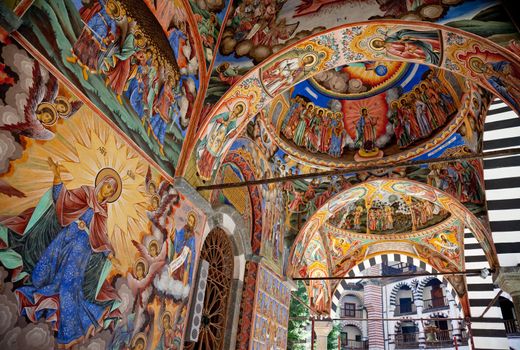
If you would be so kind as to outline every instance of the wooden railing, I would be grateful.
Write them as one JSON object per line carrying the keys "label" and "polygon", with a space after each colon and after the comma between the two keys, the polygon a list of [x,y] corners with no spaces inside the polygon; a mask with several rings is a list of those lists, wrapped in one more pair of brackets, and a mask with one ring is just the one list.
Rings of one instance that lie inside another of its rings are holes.
{"label": "wooden railing", "polygon": [[[454,338],[452,330],[426,329],[424,333],[425,335],[425,339],[424,343],[426,347],[431,349],[440,348],[446,348],[454,346]],[[396,349],[412,349],[419,348],[419,333],[404,333],[404,334],[395,334],[395,343]],[[463,330],[457,340],[457,345],[468,345],[468,340],[467,333]]]}
{"label": "wooden railing", "polygon": [[340,345],[340,350],[368,350],[369,348],[368,340],[362,341],[358,341],[350,339],[342,339]]}
{"label": "wooden railing", "polygon": [[435,309],[445,308],[449,307],[448,300],[444,297],[438,297],[440,298],[425,299],[424,302],[424,310],[428,310]]}

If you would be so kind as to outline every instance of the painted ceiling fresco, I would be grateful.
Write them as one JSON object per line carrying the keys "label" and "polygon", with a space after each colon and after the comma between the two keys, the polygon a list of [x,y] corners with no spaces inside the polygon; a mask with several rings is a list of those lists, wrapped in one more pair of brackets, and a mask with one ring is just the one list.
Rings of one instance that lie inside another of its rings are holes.
{"label": "painted ceiling fresco", "polygon": [[[493,95],[520,112],[520,35],[498,0],[430,0],[408,1],[376,0],[138,0],[11,0],[6,3],[23,21],[10,37],[0,30],[0,193],[9,203],[0,213],[0,262],[6,267],[11,301],[24,300],[26,311],[13,310],[13,326],[25,311],[30,321],[39,317],[36,282],[28,279],[37,264],[51,266],[41,248],[51,246],[58,252],[70,237],[47,216],[62,192],[99,193],[101,187],[112,186],[110,197],[89,203],[103,213],[105,254],[99,255],[99,242],[92,243],[82,222],[66,222],[62,227],[72,228],[83,236],[82,264],[68,256],[64,268],[77,267],[86,274],[88,295],[82,301],[107,328],[118,317],[123,321],[95,336],[102,343],[120,342],[113,347],[180,347],[205,217],[170,184],[174,176],[183,176],[193,185],[237,182],[337,170],[333,175],[201,192],[214,205],[231,205],[241,215],[250,234],[252,250],[273,274],[312,277],[343,276],[362,260],[390,251],[417,258],[439,271],[463,270],[463,228],[470,228],[494,266],[493,247],[487,232],[482,160],[477,159],[359,171],[355,167],[392,165],[402,162],[466,156],[481,152],[484,120]],[[335,283],[314,281],[307,284],[314,311],[328,313]],[[85,335],[75,326],[73,335],[60,328],[70,314],[49,313],[47,331],[66,347]],[[35,223],[42,220],[50,226],[44,241],[34,240]],[[105,284],[119,288],[124,302],[119,306],[115,294],[103,295]],[[22,248],[26,242],[37,245],[38,256],[31,256]],[[269,313],[258,299],[260,325]],[[69,288],[62,297],[79,296],[79,288]],[[255,340],[263,344],[269,341],[257,333]],[[52,181],[63,175],[62,185]],[[90,322],[84,317],[74,322]]]}
{"label": "painted ceiling fresco", "polygon": [[207,111],[226,91],[244,75],[263,60],[304,38],[312,34],[344,24],[369,20],[392,19],[401,19],[439,23],[444,25],[474,33],[487,38],[503,46],[511,45],[511,40],[520,38],[518,32],[500,3],[494,0],[452,1],[433,0],[408,2],[404,1],[372,0],[367,1],[353,0],[342,1],[334,0],[288,0],[272,2],[266,1],[243,0],[233,2],[229,9],[230,15],[223,29],[220,43],[213,67],[210,71],[211,76],[204,107]]}
{"label": "painted ceiling fresco", "polygon": [[169,174],[173,176],[200,88],[199,66],[202,51],[196,44],[187,9],[179,2],[167,0],[150,2],[108,0],[91,1],[67,0],[54,1],[36,0],[24,16],[24,23],[19,31],[40,54],[51,62],[78,93],[89,99],[95,108],[117,127],[149,157]]}
{"label": "painted ceiling fresco", "polygon": [[[395,180],[386,179],[369,181],[352,187],[335,196],[315,212],[301,230],[293,245],[289,258],[288,273],[294,277],[311,277],[317,274],[321,276],[345,276],[359,263],[382,252],[395,252],[416,258],[430,265],[437,271],[448,272],[460,271],[464,270],[463,245],[464,227],[471,227],[490,261],[494,263],[491,241],[489,235],[478,219],[471,214],[453,198],[430,186],[407,180]],[[464,294],[464,286],[455,279],[450,280],[459,293]],[[325,280],[311,281],[321,284],[321,288],[330,290],[332,282]],[[327,312],[328,308],[320,309],[318,304],[313,308],[318,312]],[[309,295],[315,295],[314,286],[308,285]]]}
{"label": "painted ceiling fresco", "polygon": [[[287,152],[310,163],[330,167],[345,167],[357,162],[376,160],[383,158],[387,161],[410,158],[421,154],[440,144],[458,128],[466,117],[458,111],[469,113],[469,109],[461,109],[461,103],[467,99],[471,99],[471,90],[477,90],[476,86],[465,85],[463,79],[452,74],[420,65],[410,64],[398,79],[391,78],[379,82],[375,79],[371,79],[372,70],[388,65],[379,65],[375,62],[363,62],[361,67],[354,68],[347,66],[324,72],[296,85],[289,93],[279,95],[264,112],[270,130],[277,144]],[[362,79],[349,76],[348,71],[359,70],[369,71]],[[335,84],[334,91],[327,90],[317,83],[317,78],[322,79],[329,84]],[[345,91],[347,84],[361,86],[364,91],[360,93]]]}
{"label": "painted ceiling fresco", "polygon": [[[316,36],[298,44],[271,61],[264,62],[236,84],[216,106],[212,116],[200,131],[188,164],[192,169],[187,176],[196,182],[213,180],[222,157],[230,148],[234,140],[244,129],[251,118],[277,100],[281,94],[290,92],[295,85],[319,73],[355,62],[377,61],[381,59],[396,61],[411,61],[435,67],[439,65],[443,70],[462,75],[472,82],[477,83],[476,92],[484,88],[500,96],[514,108],[518,107],[520,92],[516,87],[520,76],[520,63],[518,57],[499,47],[461,32],[444,31],[444,27],[433,26],[425,27],[402,23],[398,25],[393,22],[345,27]],[[403,146],[408,143],[406,135],[411,139],[425,135],[432,129],[433,121],[420,120],[432,106],[420,100],[409,108],[407,101],[404,107],[397,105],[397,114],[415,114],[414,133],[410,122],[409,128],[396,128]],[[353,143],[364,148],[352,153],[366,164],[375,166],[386,163],[385,157],[381,158],[380,148],[371,141],[377,133],[369,127],[365,122],[363,133],[354,134],[352,126]],[[296,145],[318,152],[320,145],[316,141],[320,127],[313,125],[310,141],[298,136]],[[414,50],[422,54],[413,59],[396,56],[393,51],[394,46],[408,45],[413,42]],[[446,99],[456,99],[457,93],[446,94],[446,89],[438,88],[437,95],[444,94]],[[467,96],[462,106],[474,111],[476,107]],[[361,112],[367,115],[368,110],[362,112],[362,105],[354,108],[360,119]],[[430,40],[433,44],[420,48],[423,40]],[[342,155],[334,146],[332,155]],[[323,149],[331,148],[332,142],[326,142]],[[436,122],[450,119],[444,114]],[[355,106],[359,99],[344,104]],[[385,47],[379,44],[386,41],[392,45]],[[446,80],[455,76],[446,74]],[[445,104],[446,111],[454,113]],[[465,83],[463,90],[467,92],[468,88]],[[304,159],[305,163],[317,162]],[[442,53],[435,48],[443,47]],[[415,96],[415,91],[406,96]],[[322,116],[327,114],[323,108]],[[469,139],[473,136],[466,134]]]}
{"label": "painted ceiling fresco", "polygon": [[4,348],[29,349],[75,348],[81,343],[102,348],[152,348],[167,348],[182,345],[206,216],[162,174],[160,169],[136,152],[131,144],[102,119],[24,49],[9,38],[0,38],[0,141],[2,158],[0,164],[0,269],[2,310],[4,326],[0,331],[0,343]]}

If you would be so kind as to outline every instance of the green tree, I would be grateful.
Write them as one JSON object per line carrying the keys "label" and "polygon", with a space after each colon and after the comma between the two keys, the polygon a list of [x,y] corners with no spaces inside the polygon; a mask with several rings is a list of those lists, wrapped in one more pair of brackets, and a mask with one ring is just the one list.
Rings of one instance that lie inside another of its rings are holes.
{"label": "green tree", "polygon": [[[288,328],[288,341],[287,348],[293,350],[306,350],[307,348],[306,341],[308,337],[308,326],[310,323],[309,319],[310,313],[307,307],[293,297],[291,301],[289,313],[290,316]],[[298,289],[293,294],[308,305],[309,299],[308,301],[307,291],[304,283],[300,281],[297,281]],[[293,319],[294,317],[303,318],[302,320],[298,319]]]}
{"label": "green tree", "polygon": [[333,327],[327,338],[327,349],[330,350],[337,350],[338,348],[338,340],[340,333],[340,331],[341,327],[339,323],[334,322]]}

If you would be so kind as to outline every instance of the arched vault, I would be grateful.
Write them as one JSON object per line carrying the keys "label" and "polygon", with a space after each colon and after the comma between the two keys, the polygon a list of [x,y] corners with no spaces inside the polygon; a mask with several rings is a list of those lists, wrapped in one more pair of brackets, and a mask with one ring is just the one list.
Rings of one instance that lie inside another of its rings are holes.
{"label": "arched vault", "polygon": [[[472,231],[482,247],[491,266],[496,268],[497,262],[493,244],[488,231],[472,213],[453,197],[437,189],[425,184],[409,180],[395,179],[385,179],[366,182],[352,187],[336,195],[316,211],[303,227],[294,242],[289,259],[287,275],[293,277],[323,277],[327,276],[340,277],[347,276],[350,270],[366,259],[385,253],[397,253],[416,258],[430,265],[438,272],[456,272],[465,270],[464,263],[463,243],[465,227]],[[321,283],[324,290],[331,290],[332,284],[327,281],[314,281],[310,284]],[[463,294],[465,288],[459,288],[458,293]],[[449,281],[453,284],[461,284],[454,281]]]}
{"label": "arched vault", "polygon": [[[517,111],[519,110],[520,92],[517,87],[520,76],[520,58],[503,48],[481,37],[441,25],[410,21],[382,20],[377,23],[369,22],[362,22],[340,26],[306,38],[279,52],[270,59],[257,66],[234,85],[217,103],[208,117],[203,123],[193,143],[184,147],[185,159],[182,170],[188,165],[197,169],[187,174],[197,174],[200,179],[206,181],[213,178],[223,156],[251,118],[270,103],[273,98],[300,82],[320,72],[351,63],[375,60],[385,61],[415,62],[450,71],[463,76],[497,95]],[[440,50],[416,57],[411,57],[393,47],[392,43],[405,43],[412,38],[416,40],[427,40]]]}

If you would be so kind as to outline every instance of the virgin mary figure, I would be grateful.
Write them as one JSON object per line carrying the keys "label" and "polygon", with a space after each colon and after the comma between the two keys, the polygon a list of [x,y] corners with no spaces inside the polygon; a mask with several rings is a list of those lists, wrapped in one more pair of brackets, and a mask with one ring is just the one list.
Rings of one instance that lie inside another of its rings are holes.
{"label": "virgin mary figure", "polygon": [[21,256],[23,270],[28,276],[24,285],[15,290],[21,314],[26,316],[33,322],[44,320],[50,323],[57,334],[56,339],[60,347],[68,348],[84,340],[95,332],[107,327],[114,318],[120,316],[117,309],[117,294],[106,280],[112,262],[119,264],[113,254],[107,233],[108,203],[115,201],[121,194],[121,180],[116,171],[110,168],[101,169],[96,178],[95,186],[82,186],[76,189],[68,190],[61,181],[59,165],[49,158],[48,163],[54,174],[53,189],[42,197],[36,208],[31,208],[23,212],[20,216],[7,219],[0,218],[0,223],[8,228],[10,248]]}

